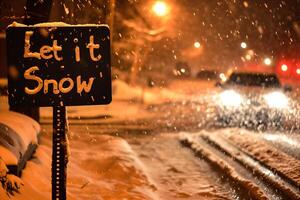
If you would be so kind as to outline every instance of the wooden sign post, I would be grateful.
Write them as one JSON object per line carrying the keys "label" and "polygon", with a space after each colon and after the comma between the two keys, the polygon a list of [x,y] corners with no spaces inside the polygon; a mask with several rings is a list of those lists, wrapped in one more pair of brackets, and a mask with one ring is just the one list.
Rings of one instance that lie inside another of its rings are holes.
{"label": "wooden sign post", "polygon": [[52,200],[66,200],[66,169],[68,160],[67,153],[67,144],[65,128],[66,122],[66,106],[85,105],[97,105],[108,104],[112,101],[111,84],[110,36],[108,27],[104,25],[82,25],[78,26],[59,23],[49,23],[32,26],[27,26],[18,24],[14,24],[6,29],[7,47],[9,102],[10,106],[38,106],[53,107],[53,142],[52,165]]}

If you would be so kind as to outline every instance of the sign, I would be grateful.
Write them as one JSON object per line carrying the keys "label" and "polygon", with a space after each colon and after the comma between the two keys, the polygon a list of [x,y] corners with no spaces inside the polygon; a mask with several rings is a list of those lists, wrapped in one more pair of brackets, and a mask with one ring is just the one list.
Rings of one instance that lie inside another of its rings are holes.
{"label": "sign", "polygon": [[6,31],[7,46],[9,102],[10,106],[53,106],[53,123],[52,179],[52,200],[65,200],[66,196],[67,164],[68,160],[67,151],[67,136],[65,131],[66,121],[66,106],[79,105],[89,105],[108,104],[112,101],[111,84],[110,38],[109,27],[102,25],[87,25],[75,26],[58,23],[50,23],[31,26],[19,25],[9,27]]}
{"label": "sign", "polygon": [[61,106],[109,104],[111,101],[111,77],[110,44],[110,37],[109,28],[104,25],[75,25],[77,26],[49,23],[49,27],[45,24],[40,26],[12,26],[7,29],[6,33],[7,43],[9,102],[11,106],[21,105],[32,106]]}

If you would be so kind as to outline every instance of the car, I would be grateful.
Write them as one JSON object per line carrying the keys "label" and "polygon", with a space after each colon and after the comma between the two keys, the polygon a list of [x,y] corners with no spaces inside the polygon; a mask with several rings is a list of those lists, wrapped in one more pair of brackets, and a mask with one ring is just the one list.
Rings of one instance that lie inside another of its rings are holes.
{"label": "car", "polygon": [[213,70],[201,70],[196,74],[196,78],[198,79],[205,80],[215,80],[219,77],[219,73],[217,71]]}
{"label": "car", "polygon": [[216,85],[221,89],[214,97],[217,107],[217,121],[223,125],[235,125],[249,127],[259,129],[265,128],[270,126],[279,127],[284,123],[286,117],[291,110],[292,100],[287,93],[292,89],[287,86],[282,86],[276,74],[274,73],[262,73],[240,72],[234,72],[223,82],[218,82]]}

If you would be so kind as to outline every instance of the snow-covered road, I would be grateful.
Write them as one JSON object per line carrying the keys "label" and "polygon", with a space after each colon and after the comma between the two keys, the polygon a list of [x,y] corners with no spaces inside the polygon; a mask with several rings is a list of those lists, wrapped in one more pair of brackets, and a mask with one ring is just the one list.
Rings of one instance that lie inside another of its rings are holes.
{"label": "snow-covered road", "polygon": [[151,175],[157,186],[157,192],[160,199],[171,199],[169,200],[182,199],[195,200],[202,199],[204,200],[209,199],[232,199],[236,195],[234,191],[230,186],[225,179],[222,178],[218,172],[211,168],[209,164],[202,159],[198,159],[194,156],[193,152],[185,148],[183,148],[178,139],[178,135],[170,134],[160,134],[155,136],[145,137],[138,137],[128,138],[129,143],[140,159],[146,167],[147,172]]}
{"label": "snow-covered road", "polygon": [[[276,148],[270,143],[260,138],[266,133],[257,133],[239,129],[227,129],[213,132],[201,131],[196,134],[183,133],[181,137],[181,142],[186,146],[191,149],[197,154],[205,158],[215,166],[225,172],[232,179],[236,181],[241,188],[248,188],[252,198],[257,199],[299,199],[300,197],[299,182],[300,162],[292,156]],[[292,149],[292,147],[285,146]]]}
{"label": "snow-covered road", "polygon": [[[236,128],[227,128],[215,126],[213,111],[205,103],[205,97],[195,97],[181,101],[166,101],[156,104],[141,103],[134,100],[130,101],[114,101],[110,106],[98,107],[73,107],[69,109],[69,121],[70,161],[68,167],[68,198],[73,200],[126,200],[162,200],[197,199],[212,200],[230,199],[287,200],[300,199],[299,184],[300,177],[299,162],[299,134],[297,128],[289,132],[260,132]],[[43,110],[41,142],[34,158],[28,162],[22,178],[24,185],[21,189],[20,194],[16,194],[11,199],[50,199],[51,189],[51,137],[52,133],[51,110]]]}
{"label": "snow-covered road", "polygon": [[[87,131],[71,125],[70,136],[70,161],[68,167],[68,197],[75,200],[88,199],[112,200],[123,199],[146,200],[174,200],[185,199],[189,200],[254,199],[262,200],[267,199],[275,200],[298,199],[300,194],[297,188],[299,171],[298,160],[273,147],[269,142],[260,138],[265,135],[236,128],[212,131],[202,131],[195,133],[157,133],[153,132],[145,134],[145,131],[132,127],[131,131],[120,136],[108,131],[108,127],[92,125]],[[45,124],[40,146],[34,159],[28,163],[28,167],[25,169],[23,178],[25,185],[21,192],[21,196],[17,194],[13,199],[21,199],[30,196],[46,199],[50,198],[51,187],[50,182],[51,136],[51,126]],[[276,159],[285,159],[281,165]],[[256,150],[255,144],[259,144],[260,150]],[[251,143],[256,137],[257,143]],[[289,169],[288,165],[294,167]],[[125,131],[121,129],[117,132]],[[109,135],[105,134],[106,130]]]}

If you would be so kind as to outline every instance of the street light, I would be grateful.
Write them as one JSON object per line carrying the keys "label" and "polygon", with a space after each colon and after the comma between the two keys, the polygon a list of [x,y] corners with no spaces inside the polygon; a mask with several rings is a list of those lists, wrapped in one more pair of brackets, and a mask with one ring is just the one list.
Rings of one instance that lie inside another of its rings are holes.
{"label": "street light", "polygon": [[195,43],[194,41],[194,47],[196,48],[200,48],[201,46],[200,42],[196,41]]}
{"label": "street light", "polygon": [[157,16],[162,17],[167,15],[169,11],[169,8],[167,4],[165,3],[167,2],[161,1],[157,1],[153,4],[152,9],[152,10]]}
{"label": "street light", "polygon": [[272,64],[272,60],[271,59],[267,57],[267,58],[264,59],[264,64],[268,66]]}
{"label": "street light", "polygon": [[240,47],[244,49],[247,48],[247,44],[245,42],[241,42],[240,46],[242,46]]}

